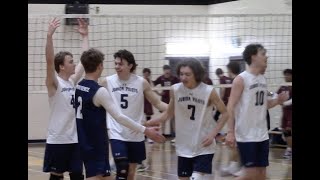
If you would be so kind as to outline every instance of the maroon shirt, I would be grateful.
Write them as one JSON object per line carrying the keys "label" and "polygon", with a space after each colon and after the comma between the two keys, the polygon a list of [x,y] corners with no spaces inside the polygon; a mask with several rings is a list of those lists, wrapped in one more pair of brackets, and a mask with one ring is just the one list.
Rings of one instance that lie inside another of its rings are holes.
{"label": "maroon shirt", "polygon": [[[289,99],[293,98],[292,97],[292,90],[291,86],[281,86],[277,92],[277,94],[279,94],[284,91],[288,91],[289,93]],[[292,105],[288,105],[290,106],[283,106],[283,109],[292,110]]]}
{"label": "maroon shirt", "polygon": [[[223,97],[222,98],[222,99],[225,104],[226,105],[227,105],[229,97],[230,97],[231,89],[232,88],[225,88],[225,92]],[[221,85],[222,84],[232,84],[233,80],[232,78],[224,76],[223,76],[219,79]]]}
{"label": "maroon shirt", "polygon": [[[282,106],[282,110],[283,110],[281,126],[282,128],[291,127],[292,127],[292,105],[288,105],[290,106]],[[289,99],[293,98],[292,97],[292,90],[291,86],[281,86],[277,92],[279,94],[284,91],[288,91],[289,93]]]}
{"label": "maroon shirt", "polygon": [[[148,99],[144,97],[144,113],[147,115],[153,115],[153,109],[152,104],[147,100]],[[150,83],[150,79],[146,79],[149,83]]]}
{"label": "maroon shirt", "polygon": [[208,85],[213,85],[213,84],[212,80],[208,77],[206,77],[205,79],[204,77],[203,83],[204,83]]}
{"label": "maroon shirt", "polygon": [[[155,86],[159,84],[161,84],[161,86],[165,87],[169,87],[174,84],[178,83],[181,81],[175,76],[170,76],[169,78],[165,78],[164,75],[161,75],[161,76],[157,78],[154,82],[154,84]],[[164,89],[163,94],[161,98],[162,101],[168,104],[170,100],[170,95],[169,90],[165,90]]]}
{"label": "maroon shirt", "polygon": [[[208,77],[206,77],[203,79],[203,83],[207,84],[208,85],[213,85],[213,84],[212,80]],[[215,110],[215,107],[213,107],[213,110]]]}

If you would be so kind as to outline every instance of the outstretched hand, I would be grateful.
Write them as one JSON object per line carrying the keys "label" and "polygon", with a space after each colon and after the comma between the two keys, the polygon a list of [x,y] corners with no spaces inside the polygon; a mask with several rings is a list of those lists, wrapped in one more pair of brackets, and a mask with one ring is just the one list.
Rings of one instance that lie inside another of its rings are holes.
{"label": "outstretched hand", "polygon": [[54,33],[57,27],[58,28],[60,25],[60,20],[56,18],[54,18],[54,19],[50,21],[48,28],[48,33],[47,31],[48,36],[52,36]]}
{"label": "outstretched hand", "polygon": [[147,127],[145,130],[145,135],[149,138],[156,142],[161,143],[165,142],[165,137],[159,134],[159,127]]}
{"label": "outstretched hand", "polygon": [[83,18],[79,18],[77,19],[78,23],[78,27],[75,29],[83,36],[87,36],[88,34],[88,24]]}

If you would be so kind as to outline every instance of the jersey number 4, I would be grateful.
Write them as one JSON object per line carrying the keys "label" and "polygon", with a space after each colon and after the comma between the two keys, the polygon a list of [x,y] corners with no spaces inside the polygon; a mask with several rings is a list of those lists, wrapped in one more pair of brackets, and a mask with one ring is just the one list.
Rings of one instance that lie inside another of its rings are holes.
{"label": "jersey number 4", "polygon": [[79,119],[83,119],[82,112],[82,99],[79,95],[76,103],[75,100],[74,95],[72,95],[71,102],[70,102],[76,110],[76,118]]}

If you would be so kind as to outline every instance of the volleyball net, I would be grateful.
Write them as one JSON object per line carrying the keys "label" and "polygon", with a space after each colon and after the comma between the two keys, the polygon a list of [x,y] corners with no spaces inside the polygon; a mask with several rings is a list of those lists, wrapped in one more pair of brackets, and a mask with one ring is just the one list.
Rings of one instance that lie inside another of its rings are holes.
{"label": "volleyball net", "polygon": [[[104,68],[102,77],[116,73],[114,67],[113,54],[120,49],[126,49],[132,52],[138,65],[136,72],[138,75],[142,75],[142,68],[151,68],[152,80],[155,80],[158,76],[162,75],[162,68],[164,64],[170,64],[174,70],[175,62],[186,57],[194,57],[199,59],[204,62],[210,77],[213,81],[215,87],[227,87],[231,85],[219,85],[218,77],[214,74],[217,68],[221,68],[227,76],[226,65],[231,61],[238,61],[244,69],[246,65],[241,56],[245,46],[251,43],[260,43],[267,49],[268,61],[268,67],[265,74],[269,85],[267,86],[276,88],[284,84],[283,69],[292,68],[292,15],[288,14],[280,14],[276,15],[268,14],[245,15],[241,14],[223,15],[123,15],[91,15],[66,14],[62,15],[29,15],[28,20],[28,93],[46,93],[45,83],[46,69],[45,51],[46,37],[49,21],[55,17],[59,18],[62,22],[60,27],[56,31],[53,37],[55,53],[62,50],[71,52],[74,56],[75,62],[79,64],[79,60],[81,53],[81,36],[75,29],[75,25],[66,25],[66,20],[70,18],[87,18],[89,23],[89,37],[90,47],[96,48],[102,51],[105,55]],[[155,89],[164,89],[158,87]]]}

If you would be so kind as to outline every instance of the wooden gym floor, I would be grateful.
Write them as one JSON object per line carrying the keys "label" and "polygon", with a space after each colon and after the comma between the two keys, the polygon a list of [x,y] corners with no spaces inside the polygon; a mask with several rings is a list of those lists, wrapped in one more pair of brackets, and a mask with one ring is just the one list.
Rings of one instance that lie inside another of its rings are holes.
{"label": "wooden gym floor", "polygon": [[[150,167],[144,172],[138,172],[136,176],[136,180],[174,180],[178,179],[176,173],[177,175],[177,157],[175,154],[175,146],[168,139],[164,144],[160,144],[156,143],[150,144],[146,141],[147,156],[147,160],[144,162]],[[285,148],[271,147],[269,157],[269,165],[267,169],[267,179],[272,180],[285,180],[292,179],[292,161],[282,158]],[[28,149],[28,180],[49,180],[49,175],[42,172],[42,168],[44,152],[44,144],[29,144]],[[235,178],[233,176],[229,176],[221,177],[218,170],[221,166],[226,164],[227,158],[226,150],[226,146],[219,144],[217,147],[217,151],[214,156],[212,180],[230,180]],[[69,179],[68,173],[65,173],[65,179]]]}

